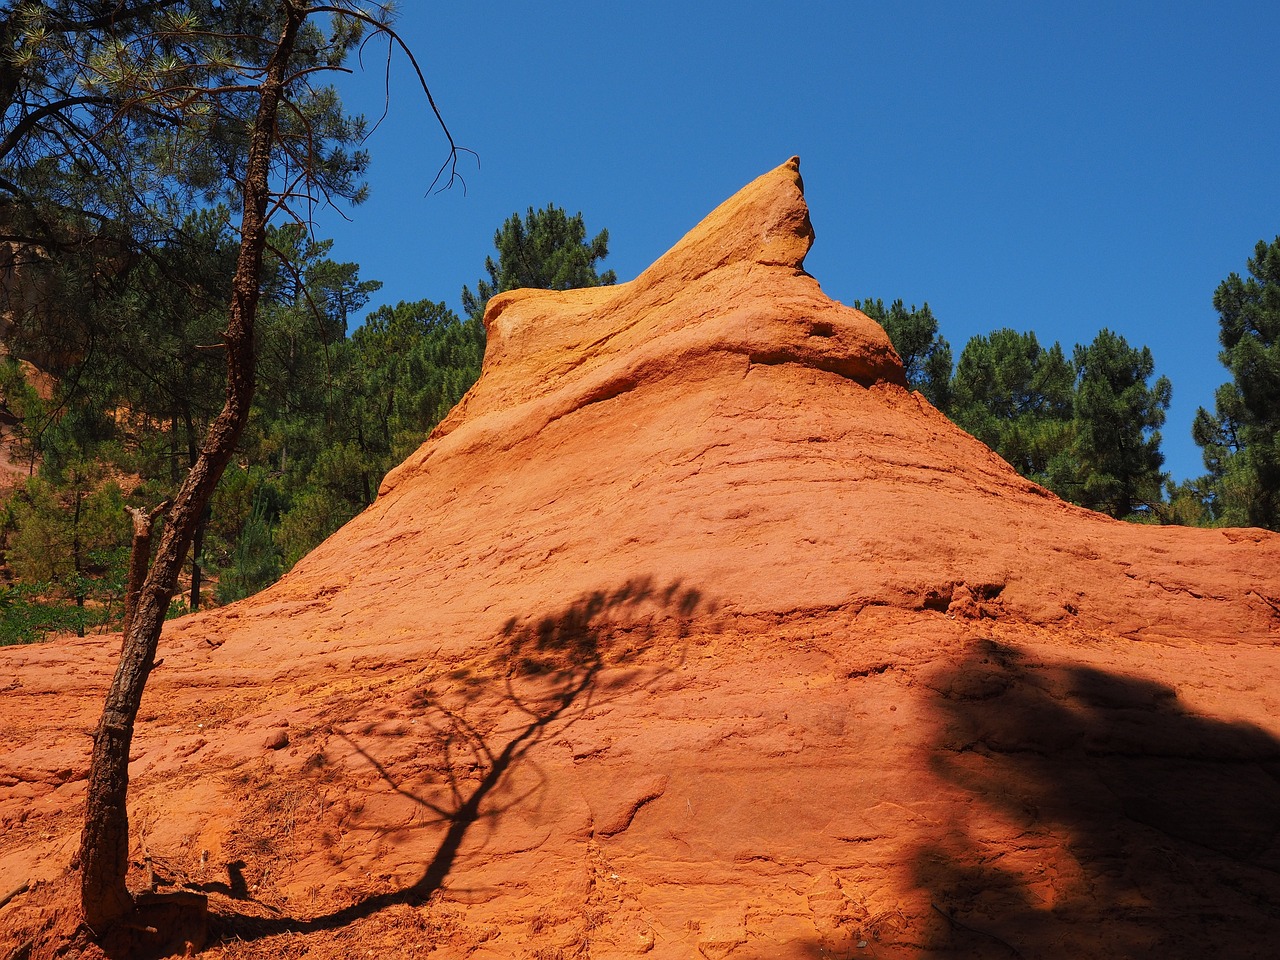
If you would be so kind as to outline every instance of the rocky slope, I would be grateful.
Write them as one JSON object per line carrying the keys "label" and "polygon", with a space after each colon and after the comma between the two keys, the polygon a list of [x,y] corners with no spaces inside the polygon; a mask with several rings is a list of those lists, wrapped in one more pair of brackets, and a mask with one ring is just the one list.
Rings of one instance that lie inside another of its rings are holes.
{"label": "rocky slope", "polygon": [[[632,283],[584,291],[504,293],[488,307],[489,347],[481,380],[426,444],[385,480],[378,501],[267,592],[233,607],[175,622],[163,642],[135,740],[132,820],[138,862],[170,882],[211,894],[213,956],[648,957],[1272,957],[1280,930],[1280,537],[1257,530],[1206,531],[1128,526],[1066,504],[1026,480],[905,388],[900,364],[878,325],[828,298],[801,265],[813,238],[795,159],[744,187]],[[26,879],[35,885],[0,909],[0,944],[49,957],[74,927],[75,851],[89,740],[118,643],[108,637],[0,651],[0,894]]]}

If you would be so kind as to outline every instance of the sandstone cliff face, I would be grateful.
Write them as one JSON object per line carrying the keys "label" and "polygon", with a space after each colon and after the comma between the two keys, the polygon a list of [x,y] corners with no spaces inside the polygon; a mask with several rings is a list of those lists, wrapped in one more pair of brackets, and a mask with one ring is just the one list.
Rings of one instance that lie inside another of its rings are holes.
{"label": "sandstone cliff face", "polygon": [[[632,283],[580,291],[504,293],[488,307],[489,347],[481,380],[423,447],[385,480],[378,501],[262,596],[172,625],[143,708],[133,765],[134,834],[161,874],[212,893],[223,956],[648,957],[1271,957],[1280,928],[1279,536],[1254,530],[1202,531],[1128,526],[1063,503],[1023,478],[908,390],[888,340],[870,319],[825,297],[802,263],[813,237],[795,159],[746,186]],[[89,739],[116,645],[91,639],[0,652],[0,888],[31,876],[42,883],[0,910],[0,939],[48,953],[65,930]]]}

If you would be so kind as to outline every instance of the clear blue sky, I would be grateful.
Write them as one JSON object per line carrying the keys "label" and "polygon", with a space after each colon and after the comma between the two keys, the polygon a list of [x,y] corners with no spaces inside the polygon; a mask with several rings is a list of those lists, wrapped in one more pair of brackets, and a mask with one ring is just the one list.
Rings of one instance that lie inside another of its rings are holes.
{"label": "clear blue sky", "polygon": [[[829,295],[845,303],[868,296],[930,304],[957,356],[969,337],[1008,325],[1070,349],[1107,326],[1154,353],[1157,371],[1173,382],[1173,404],[1163,433],[1167,467],[1178,480],[1204,472],[1189,423],[1228,374],[1219,363],[1213,290],[1232,270],[1241,273],[1256,241],[1280,235],[1279,5],[1275,1],[1034,3],[699,0],[623,3],[404,0],[398,25],[420,60],[455,138],[481,157],[461,164],[468,188],[428,196],[427,186],[446,153],[444,141],[405,69],[394,70],[389,115],[370,140],[372,197],[345,221],[330,212],[318,217],[318,232],[336,239],[334,258],[359,262],[363,276],[386,284],[373,304],[428,298],[458,305],[460,288],[482,276],[494,232],[509,214],[550,203],[584,214],[589,232],[610,229],[609,266],[624,280],[634,277],[722,200],[754,177],[798,153],[817,237],[806,267]],[[369,50],[368,72],[342,84],[349,106],[373,117],[383,108],[380,57]]]}

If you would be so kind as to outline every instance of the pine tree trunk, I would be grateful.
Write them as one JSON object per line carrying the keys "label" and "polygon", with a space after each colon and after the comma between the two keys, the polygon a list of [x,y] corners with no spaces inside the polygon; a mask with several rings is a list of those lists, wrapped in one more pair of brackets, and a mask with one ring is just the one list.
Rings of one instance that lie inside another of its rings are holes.
{"label": "pine tree trunk", "polygon": [[[188,608],[189,612],[198,612],[201,602],[201,593],[203,546],[204,535],[210,515],[210,510],[207,505],[194,532],[190,553],[191,572]],[[198,458],[199,452],[192,415],[189,408],[184,411],[184,421],[188,439],[188,456],[190,464],[194,464]]]}
{"label": "pine tree trunk", "polygon": [[284,0],[285,25],[260,86],[258,110],[250,137],[246,169],[240,250],[233,282],[226,334],[227,378],[225,405],[210,425],[199,456],[174,499],[155,558],[138,598],[94,740],[80,853],[82,907],[87,925],[99,936],[134,914],[135,906],[127,887],[129,829],[127,812],[128,764],[134,725],[147,679],[152,668],[163,622],[196,528],[247,421],[254,387],[253,325],[259,298],[259,280],[265,243],[270,165],[279,105],[283,96],[288,66],[306,12],[291,0]]}
{"label": "pine tree trunk", "polygon": [[167,509],[170,501],[164,501],[148,514],[140,508],[125,507],[132,519],[133,531],[122,630],[122,637],[129,634],[149,565],[154,521]]}
{"label": "pine tree trunk", "polygon": [[191,582],[188,607],[189,611],[194,613],[200,609],[201,600],[202,556],[204,535],[209,515],[206,507],[194,532],[191,550]]}

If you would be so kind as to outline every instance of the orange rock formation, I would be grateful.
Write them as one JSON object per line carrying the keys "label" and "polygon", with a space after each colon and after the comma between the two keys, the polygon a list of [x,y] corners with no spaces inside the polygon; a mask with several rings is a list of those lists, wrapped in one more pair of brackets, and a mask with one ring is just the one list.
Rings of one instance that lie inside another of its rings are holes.
{"label": "orange rock formation", "polygon": [[[1280,663],[1280,537],[1257,530],[1189,530],[1126,525],[1064,503],[1023,478],[908,389],[887,337],[864,314],[829,300],[801,266],[813,237],[795,158],[742,189],[632,283],[570,292],[517,291],[494,298],[485,317],[490,341],[481,380],[417,453],[385,479],[378,501],[259,597],[171,625],[135,738],[132,821],[139,864],[148,855],[159,878],[211,893],[216,956],[560,958],[1272,957],[1280,938]],[[117,642],[94,638],[0,651],[0,888],[31,878],[37,885],[0,909],[0,942],[47,957],[74,924],[74,855],[90,740]]]}

